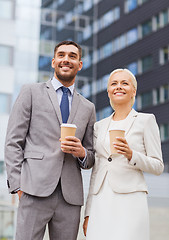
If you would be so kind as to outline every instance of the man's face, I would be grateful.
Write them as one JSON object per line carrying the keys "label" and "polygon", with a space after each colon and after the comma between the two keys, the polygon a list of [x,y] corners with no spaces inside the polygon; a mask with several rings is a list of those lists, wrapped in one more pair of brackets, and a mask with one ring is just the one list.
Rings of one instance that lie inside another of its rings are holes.
{"label": "man's face", "polygon": [[79,60],[79,52],[77,47],[73,45],[61,45],[57,50],[55,54],[55,56],[52,60],[52,67],[53,67],[55,72],[54,74],[57,79],[64,85],[65,85],[69,86],[73,84],[78,71],[80,71],[82,68],[82,61]]}

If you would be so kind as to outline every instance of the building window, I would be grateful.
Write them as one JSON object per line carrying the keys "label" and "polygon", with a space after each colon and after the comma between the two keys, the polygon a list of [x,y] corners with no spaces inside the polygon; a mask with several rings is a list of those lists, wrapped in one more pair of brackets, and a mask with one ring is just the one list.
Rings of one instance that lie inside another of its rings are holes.
{"label": "building window", "polygon": [[55,29],[53,27],[44,25],[41,25],[41,30],[40,39],[47,40],[52,40],[54,36],[54,31]]}
{"label": "building window", "polygon": [[11,96],[10,94],[0,93],[0,114],[9,114],[11,105]]}
{"label": "building window", "polygon": [[14,12],[13,5],[13,1],[9,0],[1,0],[0,3],[0,10],[1,8],[0,13],[0,19],[7,19],[5,20],[12,19],[14,14],[13,10]]}
{"label": "building window", "polygon": [[155,16],[154,19],[154,26],[153,27],[156,32],[159,28],[160,30],[161,25],[160,20],[160,14],[159,14]]}
{"label": "building window", "polygon": [[81,94],[86,98],[88,98],[91,94],[91,85],[88,83],[84,85],[81,89]]}
{"label": "building window", "polygon": [[153,64],[153,60],[152,56],[147,56],[141,59],[143,60],[141,60],[142,66],[142,73],[146,72],[152,69]]}
{"label": "building window", "polygon": [[86,55],[83,59],[83,70],[84,70],[91,66],[92,62],[92,60],[91,55]]}
{"label": "building window", "polygon": [[84,29],[83,36],[84,41],[85,40],[89,38],[92,34],[92,29],[91,25],[89,25]]}
{"label": "building window", "polygon": [[162,12],[162,22],[163,26],[167,25],[169,21],[169,16],[168,9]]}
{"label": "building window", "polygon": [[142,37],[144,37],[148,35],[152,32],[152,20],[151,19],[147,21],[142,24]]}
{"label": "building window", "polygon": [[137,4],[137,0],[126,0],[125,4],[126,6],[126,12],[128,12],[132,11],[137,8],[138,2]]}
{"label": "building window", "polygon": [[40,56],[39,59],[39,70],[46,71],[50,71],[51,69],[51,57]]}
{"label": "building window", "polygon": [[127,33],[127,45],[130,45],[134,43],[138,40],[138,32],[137,28],[136,28],[129,30]]}
{"label": "building window", "polygon": [[13,48],[8,46],[0,45],[0,66],[9,66],[13,64]]}
{"label": "building window", "polygon": [[110,42],[106,44],[103,46],[103,57],[105,58],[111,55],[113,51],[113,47],[112,42]]}
{"label": "building window", "polygon": [[169,138],[169,123],[165,123],[160,126],[160,130],[161,140],[162,142],[168,140]]}
{"label": "building window", "polygon": [[88,11],[92,6],[92,1],[90,0],[85,0],[83,4],[83,9],[84,11]]}
{"label": "building window", "polygon": [[111,115],[113,111],[111,106],[107,106],[109,107],[106,107],[102,110],[103,114],[102,112],[102,117],[105,118]]}
{"label": "building window", "polygon": [[131,71],[134,75],[137,75],[138,73],[138,63],[137,62],[133,62],[129,64],[129,66],[128,64],[126,68]]}
{"label": "building window", "polygon": [[117,21],[120,17],[120,7],[116,7],[114,10],[114,20]]}
{"label": "building window", "polygon": [[143,93],[141,96],[141,104],[142,108],[144,108],[152,105],[153,103],[153,98],[152,91],[148,91],[150,92]]}
{"label": "building window", "polygon": [[167,63],[169,60],[169,47],[167,46],[163,48],[160,50],[160,63],[163,64]]}
{"label": "building window", "polygon": [[58,31],[61,31],[65,26],[65,22],[64,18],[60,18],[57,22],[57,27]]}

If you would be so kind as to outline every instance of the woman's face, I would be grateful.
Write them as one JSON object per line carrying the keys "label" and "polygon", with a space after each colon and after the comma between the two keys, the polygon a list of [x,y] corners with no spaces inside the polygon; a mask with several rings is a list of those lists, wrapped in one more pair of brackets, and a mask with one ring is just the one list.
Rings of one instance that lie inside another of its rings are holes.
{"label": "woman's face", "polygon": [[132,82],[131,77],[127,72],[123,71],[122,72],[118,72],[112,75],[109,81],[108,90],[108,95],[111,100],[113,104],[118,105],[131,103],[132,99],[136,94],[136,91],[134,87]]}

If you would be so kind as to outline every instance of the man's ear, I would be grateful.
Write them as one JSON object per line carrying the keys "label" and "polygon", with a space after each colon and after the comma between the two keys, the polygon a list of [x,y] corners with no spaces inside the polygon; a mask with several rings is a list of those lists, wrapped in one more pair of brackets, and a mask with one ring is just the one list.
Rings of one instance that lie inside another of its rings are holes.
{"label": "man's ear", "polygon": [[83,62],[81,60],[79,63],[79,67],[78,71],[80,71],[81,70],[83,66]]}
{"label": "man's ear", "polygon": [[52,68],[55,68],[55,59],[53,57],[52,60],[51,64]]}

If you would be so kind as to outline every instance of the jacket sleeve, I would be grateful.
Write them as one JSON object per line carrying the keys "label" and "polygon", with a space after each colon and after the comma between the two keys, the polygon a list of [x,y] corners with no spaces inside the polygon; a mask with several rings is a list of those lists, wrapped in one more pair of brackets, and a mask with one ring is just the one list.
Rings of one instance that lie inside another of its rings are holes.
{"label": "jacket sleeve", "polygon": [[31,94],[30,87],[27,86],[29,85],[24,85],[26,86],[22,87],[21,91],[14,105],[11,113],[9,118],[6,137],[5,148],[5,159],[7,174],[7,182],[8,188],[10,193],[15,193],[16,189],[20,188],[20,177],[22,164],[24,160],[24,149],[26,136],[29,128],[29,126],[31,115]]}
{"label": "jacket sleeve", "polygon": [[93,140],[93,127],[96,120],[95,109],[94,105],[92,103],[92,108],[90,117],[85,133],[82,143],[83,146],[86,150],[86,156],[84,161],[79,161],[81,168],[86,169],[90,169],[94,164],[94,157]]}
{"label": "jacket sleeve", "polygon": [[[94,185],[97,172],[98,165],[97,162],[97,157],[95,160],[95,163],[93,167],[90,180],[89,191],[87,198],[85,209],[84,217],[85,215],[85,217],[90,215],[90,211],[92,202],[93,190]],[[97,124],[95,124],[94,127],[94,133],[93,137],[94,147],[95,150],[96,141],[97,137]]]}
{"label": "jacket sleeve", "polygon": [[146,153],[146,154],[141,153],[133,150],[133,152],[132,159],[128,163],[132,165],[136,168],[142,171],[156,175],[160,175],[163,171],[164,170],[164,166],[162,157],[161,144],[159,130],[156,120],[154,115],[150,115],[144,126],[144,131],[143,136]]}

